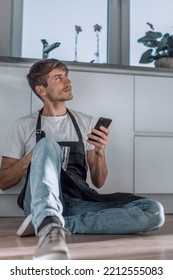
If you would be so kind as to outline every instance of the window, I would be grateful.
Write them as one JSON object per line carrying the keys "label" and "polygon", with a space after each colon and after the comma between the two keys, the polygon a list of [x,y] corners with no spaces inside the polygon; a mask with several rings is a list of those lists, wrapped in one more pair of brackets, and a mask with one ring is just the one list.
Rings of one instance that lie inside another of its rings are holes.
{"label": "window", "polygon": [[172,17],[173,5],[173,0],[163,0],[165,1],[157,0],[147,0],[143,1],[135,0],[130,0],[130,65],[142,66],[153,67],[153,63],[147,64],[140,64],[139,61],[141,56],[148,48],[143,45],[138,43],[137,40],[145,35],[145,34],[150,28],[146,23],[148,22],[153,24],[155,30],[153,31],[158,31],[162,33],[168,33],[173,34],[173,21]]}
{"label": "window", "polygon": [[86,0],[88,1],[80,0],[52,0],[48,1],[42,0],[23,0],[23,20],[22,43],[22,57],[37,58],[42,58],[42,53],[43,45],[40,39],[46,39],[49,44],[60,42],[60,46],[49,53],[49,57],[54,57],[62,60],[71,61],[75,61],[75,25],[80,26],[82,31],[78,33],[77,44],[77,61],[84,62],[89,62],[93,61],[97,62],[97,56],[95,55],[97,52],[97,39],[96,32],[94,32],[94,25],[97,24],[103,28],[98,32],[99,38],[99,60],[98,62],[103,63],[107,62],[107,0]]}
{"label": "window", "polygon": [[[136,41],[146,33],[149,29],[145,22],[152,22],[156,31],[173,34],[173,24],[172,20],[173,0],[167,0],[163,1],[159,0],[147,0],[143,1],[135,0],[52,0],[48,1],[44,0],[13,0],[13,4],[9,8],[8,1],[4,0],[5,10],[5,16],[0,16],[0,23],[3,28],[3,32],[1,32],[1,55],[34,58],[42,58],[42,52],[43,46],[40,39],[46,39],[50,45],[55,42],[61,42],[60,46],[49,53],[49,57],[56,57],[63,60],[75,61],[75,25],[81,26],[82,30],[79,34],[77,48],[77,57],[78,61],[89,62],[96,59],[97,43],[96,34],[93,29],[94,24],[98,24],[102,26],[102,30],[99,34],[100,63],[103,63],[153,67],[153,63],[149,64],[140,64],[139,61],[142,54],[147,49]],[[22,27],[22,13],[23,15],[23,30],[21,33]],[[13,13],[11,18],[11,9]]]}

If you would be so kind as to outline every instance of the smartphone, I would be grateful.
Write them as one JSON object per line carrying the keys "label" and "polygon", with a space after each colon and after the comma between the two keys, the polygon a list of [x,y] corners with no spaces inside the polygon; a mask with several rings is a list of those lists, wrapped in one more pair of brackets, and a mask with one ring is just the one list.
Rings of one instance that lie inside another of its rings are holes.
{"label": "smartphone", "polygon": [[[98,130],[100,130],[100,126],[105,126],[103,127],[108,128],[112,121],[112,119],[103,117],[100,117],[96,124],[94,128]],[[92,136],[93,135],[99,136],[95,134],[96,133],[91,132]],[[90,138],[88,138],[88,140],[92,141],[96,141]]]}

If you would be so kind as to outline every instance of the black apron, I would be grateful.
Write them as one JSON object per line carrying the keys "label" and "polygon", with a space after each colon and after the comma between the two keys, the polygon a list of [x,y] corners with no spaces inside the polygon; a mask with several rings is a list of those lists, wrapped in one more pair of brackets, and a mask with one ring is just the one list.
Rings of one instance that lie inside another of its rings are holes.
{"label": "black apron", "polygon": [[[61,184],[62,192],[72,197],[79,198],[83,200],[90,201],[105,203],[111,203],[115,205],[125,203],[142,198],[142,197],[133,195],[132,193],[120,193],[120,192],[108,194],[100,194],[89,186],[86,181],[87,175],[87,169],[86,158],[83,140],[82,135],[76,120],[72,113],[67,109],[67,112],[69,115],[76,131],[79,141],[69,141],[57,142],[61,146],[66,146],[70,147],[69,159],[66,171],[61,168]],[[47,135],[41,129],[41,116],[42,110],[40,110],[37,122],[36,129],[36,143],[41,139]],[[23,210],[23,199],[26,187],[29,174],[30,167],[29,166],[26,180],[25,185],[21,193],[18,198],[18,204]]]}

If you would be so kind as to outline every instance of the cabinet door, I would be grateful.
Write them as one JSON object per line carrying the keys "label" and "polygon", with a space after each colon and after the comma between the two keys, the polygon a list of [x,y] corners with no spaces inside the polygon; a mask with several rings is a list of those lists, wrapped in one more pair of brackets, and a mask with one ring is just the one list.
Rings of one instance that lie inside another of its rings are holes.
{"label": "cabinet door", "polygon": [[164,77],[152,77],[136,76],[135,79],[135,131],[154,132],[173,132],[173,79]]}
{"label": "cabinet door", "polygon": [[[29,88],[28,84],[26,80],[26,75],[28,72],[28,68],[22,68],[11,66],[0,66],[0,124],[1,130],[0,153],[1,157],[3,149],[7,133],[7,132],[14,121],[19,118],[30,113],[31,96],[31,92]],[[18,193],[20,188],[20,182],[17,187],[11,189],[4,192],[0,191],[0,194]]]}
{"label": "cabinet door", "polygon": [[135,139],[135,193],[165,193],[163,194],[169,193],[173,193],[173,137],[141,137],[137,136]]}

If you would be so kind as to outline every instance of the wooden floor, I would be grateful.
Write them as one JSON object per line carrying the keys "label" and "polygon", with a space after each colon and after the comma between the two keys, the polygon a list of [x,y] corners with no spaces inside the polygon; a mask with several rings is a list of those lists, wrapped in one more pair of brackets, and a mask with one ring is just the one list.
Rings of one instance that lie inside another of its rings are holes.
{"label": "wooden floor", "polygon": [[[109,259],[114,260],[134,260],[132,259],[141,260],[173,260],[173,215],[166,215],[166,222],[162,228],[154,232],[141,235],[73,235],[68,237],[67,240],[71,255],[71,259],[80,260],[97,260],[101,259],[105,260]],[[23,218],[0,218],[0,259],[3,260],[9,259],[13,260],[32,259],[32,255],[37,241],[37,237],[31,237],[19,238],[15,233]]]}

